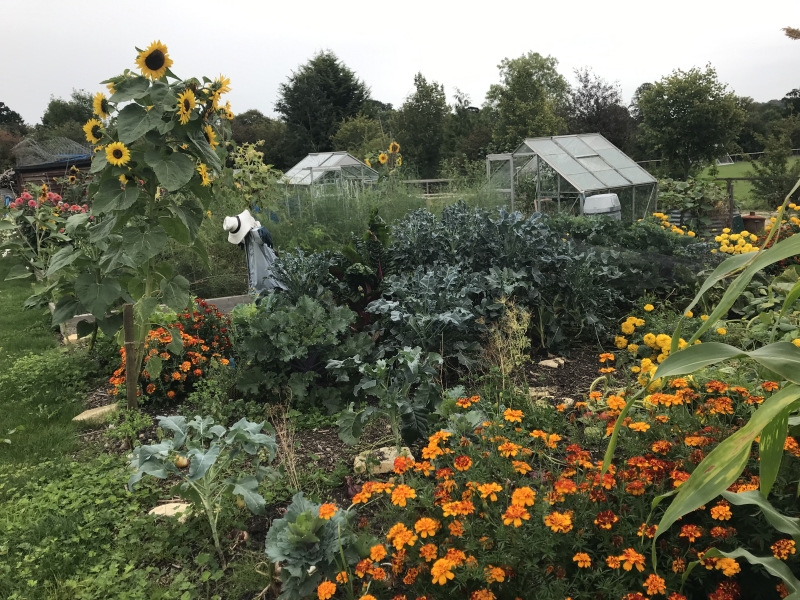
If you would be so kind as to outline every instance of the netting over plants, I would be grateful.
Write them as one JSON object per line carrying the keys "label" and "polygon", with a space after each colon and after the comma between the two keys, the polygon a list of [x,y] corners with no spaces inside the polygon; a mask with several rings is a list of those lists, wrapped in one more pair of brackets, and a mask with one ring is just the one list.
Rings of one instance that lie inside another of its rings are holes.
{"label": "netting over plants", "polygon": [[69,160],[88,159],[93,155],[91,149],[85,145],[64,137],[58,137],[46,140],[25,139],[12,149],[18,167],[69,161]]}

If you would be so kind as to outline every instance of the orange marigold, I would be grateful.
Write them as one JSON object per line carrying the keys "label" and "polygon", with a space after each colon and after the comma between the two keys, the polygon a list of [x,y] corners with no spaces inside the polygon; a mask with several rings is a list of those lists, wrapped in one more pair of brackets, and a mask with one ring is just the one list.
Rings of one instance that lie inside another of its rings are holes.
{"label": "orange marigold", "polygon": [[630,571],[635,567],[640,572],[644,571],[645,557],[637,552],[632,548],[626,548],[619,557],[622,563],[623,570]]}
{"label": "orange marigold", "polygon": [[511,462],[514,470],[520,474],[524,475],[531,471],[532,467],[528,464],[522,461],[516,461],[516,460]]}
{"label": "orange marigold", "polygon": [[328,580],[324,580],[323,582],[318,585],[317,590],[318,600],[327,600],[333,597],[336,592],[337,587],[336,584]]}
{"label": "orange marigold", "polygon": [[392,503],[397,506],[404,507],[406,506],[406,501],[417,497],[414,489],[404,484],[401,484],[396,487],[392,493]]}
{"label": "orange marigold", "polygon": [[517,456],[518,453],[521,448],[522,447],[511,442],[505,442],[498,447],[498,451],[500,452],[503,457],[509,458],[513,456]]}
{"label": "orange marigold", "polygon": [[655,574],[650,574],[643,584],[648,594],[654,595],[657,594],[666,594],[666,583],[664,579]]}
{"label": "orange marigold", "polygon": [[568,513],[553,512],[545,516],[544,521],[547,526],[550,527],[553,532],[559,533],[567,533],[573,528],[571,515]]}
{"label": "orange marigold", "polygon": [[373,561],[378,562],[382,560],[387,556],[387,552],[385,546],[380,544],[370,547],[370,559]]}
{"label": "orange marigold", "polygon": [[614,514],[614,512],[610,510],[605,510],[597,514],[593,522],[598,528],[606,530],[610,530],[619,520],[618,516]]}
{"label": "orange marigold", "polygon": [[576,562],[579,568],[590,568],[592,563],[589,555],[583,552],[579,552],[573,556],[573,561]]}
{"label": "orange marigold", "polygon": [[713,519],[720,520],[730,520],[732,516],[730,505],[726,500],[722,500],[712,507],[710,512]]}
{"label": "orange marigold", "polygon": [[515,410],[508,407],[504,412],[504,420],[511,422],[517,422],[521,423],[524,415],[523,411],[519,410]]}
{"label": "orange marigold", "polygon": [[505,581],[505,571],[501,568],[496,566],[488,565],[484,570],[486,582],[490,584],[495,582],[499,583]]}
{"label": "orange marigold", "polygon": [[527,506],[533,506],[536,498],[536,492],[529,487],[526,486],[515,489],[512,494],[511,503],[512,505]]}
{"label": "orange marigold", "polygon": [[523,506],[512,504],[507,509],[503,515],[503,521],[504,525],[514,525],[514,527],[520,527],[522,524],[522,520],[529,520],[530,516],[526,509]]}
{"label": "orange marigold", "polygon": [[790,539],[782,539],[777,541],[770,547],[775,558],[786,560],[792,555],[796,553],[795,541]]}
{"label": "orange marigold", "polygon": [[681,531],[679,537],[687,538],[690,543],[695,542],[698,538],[702,537],[703,533],[702,529],[696,525],[690,524],[686,524],[681,527]]}
{"label": "orange marigold", "polygon": [[453,579],[454,577],[452,570],[455,566],[453,562],[445,558],[443,558],[436,561],[431,568],[432,582],[435,584],[443,585],[447,583],[447,581]]}
{"label": "orange marigold", "polygon": [[459,471],[463,472],[468,470],[472,466],[473,462],[468,456],[464,455],[458,455],[454,460],[454,467]]}
{"label": "orange marigold", "polygon": [[488,499],[491,501],[497,501],[497,493],[503,490],[502,486],[494,482],[491,482],[478,485],[476,489],[480,494],[482,499]]}
{"label": "orange marigold", "polygon": [[440,525],[439,521],[428,517],[423,517],[416,521],[414,528],[421,538],[423,539],[427,537],[435,535]]}
{"label": "orange marigold", "polygon": [[438,550],[436,544],[429,543],[422,546],[419,551],[421,557],[427,562],[429,562],[436,559]]}
{"label": "orange marigold", "polygon": [[319,517],[325,520],[329,520],[335,513],[337,509],[335,505],[331,503],[325,503],[320,506],[319,511]]}

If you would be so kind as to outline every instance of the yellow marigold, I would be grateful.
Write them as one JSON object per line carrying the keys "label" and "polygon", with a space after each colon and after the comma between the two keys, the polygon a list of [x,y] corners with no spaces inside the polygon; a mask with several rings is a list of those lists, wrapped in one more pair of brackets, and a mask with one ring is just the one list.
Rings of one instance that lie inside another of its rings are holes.
{"label": "yellow marigold", "polygon": [[522,524],[522,520],[530,520],[530,515],[523,506],[511,504],[503,515],[503,521],[504,525],[509,525],[513,524],[514,527],[520,527]]}
{"label": "yellow marigold", "polygon": [[477,489],[480,494],[482,499],[488,499],[491,501],[496,501],[497,499],[496,493],[503,490],[502,486],[494,482],[477,485]]}
{"label": "yellow marigold", "polygon": [[554,512],[545,516],[544,521],[547,526],[550,527],[553,532],[560,533],[567,533],[573,528],[571,515],[567,513]]}
{"label": "yellow marigold", "polygon": [[505,442],[498,447],[498,450],[503,457],[509,458],[513,456],[517,456],[518,453],[521,448],[522,447],[511,442]]}
{"label": "yellow marigold", "polygon": [[486,582],[490,584],[496,582],[500,583],[504,581],[505,577],[505,572],[502,568],[490,565],[488,565],[484,570]]}
{"label": "yellow marigold", "polygon": [[414,528],[421,538],[424,538],[435,535],[440,525],[439,521],[428,517],[423,517],[416,521]]}
{"label": "yellow marigold", "polygon": [[736,560],[726,557],[718,558],[714,564],[714,568],[723,572],[726,577],[731,577],[736,574],[740,572],[741,568]]}
{"label": "yellow marigold", "polygon": [[317,594],[319,600],[327,600],[333,597],[336,592],[337,586],[332,582],[328,580],[324,580],[317,588]]}
{"label": "yellow marigold", "polygon": [[443,558],[436,561],[431,568],[432,582],[435,584],[443,585],[455,577],[451,570],[456,566],[452,561],[445,558]]}
{"label": "yellow marigold", "polygon": [[627,426],[632,430],[639,432],[645,432],[650,429],[650,425],[644,422],[632,422]]}
{"label": "yellow marigold", "polygon": [[716,329],[717,334],[723,336],[727,334],[727,329],[723,327],[720,327]]}
{"label": "yellow marigold", "polygon": [[331,503],[325,503],[320,506],[319,511],[319,517],[325,520],[329,520],[335,513],[337,509],[335,505]]}
{"label": "yellow marigold", "polygon": [[770,547],[774,556],[779,559],[784,560],[788,559],[790,555],[792,555],[796,553],[795,541],[790,539],[782,539],[777,541]]}
{"label": "yellow marigold", "polygon": [[512,495],[511,501],[512,505],[529,506],[533,506],[536,498],[536,492],[529,487],[526,486],[515,489]]}
{"label": "yellow marigold", "polygon": [[515,471],[523,475],[524,475],[531,471],[532,467],[526,463],[522,461],[512,461],[512,465]]}
{"label": "yellow marigold", "polygon": [[631,322],[625,321],[621,326],[621,332],[626,335],[630,335],[634,333],[635,329],[634,324]]}
{"label": "yellow marigold", "polygon": [[392,493],[392,503],[397,506],[404,507],[406,506],[406,500],[416,498],[416,492],[412,487],[402,484],[396,487]]}
{"label": "yellow marigold", "polygon": [[573,556],[573,562],[576,562],[579,568],[590,568],[592,563],[589,555],[583,552],[579,552]]}
{"label": "yellow marigold", "polygon": [[654,595],[657,594],[666,594],[666,583],[664,579],[655,574],[650,574],[643,584],[643,586],[646,590],[648,594]]}
{"label": "yellow marigold", "polygon": [[638,352],[639,346],[640,345],[636,344],[630,343],[632,344],[628,344],[626,348],[628,352],[634,354]]}
{"label": "yellow marigold", "polygon": [[504,412],[504,420],[511,422],[517,422],[522,423],[523,412],[520,410],[514,410],[508,407]]}
{"label": "yellow marigold", "polygon": [[632,548],[627,548],[619,557],[621,561],[623,569],[630,572],[634,567],[640,572],[644,571],[645,557],[637,552]]}
{"label": "yellow marigold", "polygon": [[646,312],[650,312],[654,310],[655,307],[651,304],[648,303],[643,307]]}
{"label": "yellow marigold", "polygon": [[713,519],[720,520],[731,520],[732,514],[730,509],[730,505],[727,501],[722,500],[718,504],[711,508],[710,512]]}
{"label": "yellow marigold", "polygon": [[685,318],[686,317],[689,318],[693,318],[694,315],[692,311],[690,310],[689,310],[684,313]]}
{"label": "yellow marigold", "polygon": [[622,336],[615,336],[614,344],[616,348],[621,349],[625,349],[628,344],[628,339]]}

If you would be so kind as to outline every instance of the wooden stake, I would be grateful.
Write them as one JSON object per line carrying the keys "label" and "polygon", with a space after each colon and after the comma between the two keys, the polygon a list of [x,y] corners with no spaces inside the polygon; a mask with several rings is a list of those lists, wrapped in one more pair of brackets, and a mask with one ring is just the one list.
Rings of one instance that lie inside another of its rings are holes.
{"label": "wooden stake", "polygon": [[125,365],[126,381],[127,403],[127,408],[130,409],[138,408],[137,390],[138,386],[138,375],[136,367],[136,347],[134,331],[134,326],[133,305],[129,303],[123,304],[123,315],[124,345],[126,357]]}

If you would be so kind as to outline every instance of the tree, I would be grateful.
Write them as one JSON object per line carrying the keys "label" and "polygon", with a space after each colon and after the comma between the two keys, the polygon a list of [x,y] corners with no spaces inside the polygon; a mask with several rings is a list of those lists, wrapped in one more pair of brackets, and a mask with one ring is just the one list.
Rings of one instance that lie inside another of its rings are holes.
{"label": "tree", "polygon": [[282,84],[279,89],[279,98],[275,105],[275,110],[282,115],[284,122],[297,134],[305,151],[327,151],[333,149],[332,138],[342,121],[358,114],[365,102],[369,97],[369,88],[331,52],[327,51],[319,53],[291,74],[287,82]]}
{"label": "tree", "polygon": [[434,177],[437,173],[442,151],[445,121],[449,111],[443,86],[433,81],[429,83],[421,73],[417,73],[414,78],[415,90],[392,117],[392,128],[401,146],[404,159],[418,170],[420,177]]}
{"label": "tree", "polygon": [[632,131],[634,124],[628,108],[623,104],[621,91],[618,84],[611,84],[595,74],[588,68],[575,70],[577,85],[571,89],[568,100],[567,111],[569,133],[600,133],[618,147],[627,150],[630,145]]}
{"label": "tree", "polygon": [[7,106],[2,102],[0,102],[0,129],[17,134],[18,135],[23,134],[27,131],[27,127],[21,115]]}
{"label": "tree", "polygon": [[86,140],[82,127],[87,121],[93,117],[93,99],[91,94],[83,90],[73,90],[68,100],[51,96],[50,100],[41,119],[41,125],[37,126],[36,133],[40,138],[65,137],[84,144]]}
{"label": "tree", "polygon": [[263,140],[264,144],[260,149],[264,155],[263,159],[266,164],[270,164],[279,169],[284,170],[296,164],[305,153],[303,149],[298,148],[299,140],[292,138],[285,122],[267,117],[255,108],[247,111],[236,115],[231,125],[233,139],[237,144],[254,143]]}
{"label": "tree", "polygon": [[642,94],[638,104],[642,115],[641,133],[645,141],[665,159],[672,176],[686,179],[695,170],[732,150],[744,120],[745,114],[733,92],[728,91],[727,86],[719,81],[715,70],[708,64],[704,71],[694,67],[688,71],[676,70],[656,83]]}
{"label": "tree", "polygon": [[774,100],[764,103],[757,102],[749,97],[738,97],[739,105],[745,113],[745,117],[742,128],[737,138],[736,143],[742,152],[750,153],[755,152],[760,152],[764,150],[764,139],[769,133],[772,124],[782,120],[786,116],[784,105],[781,101]]}
{"label": "tree", "polygon": [[494,113],[493,144],[498,151],[507,151],[515,149],[524,138],[559,134],[565,131],[566,125],[563,115],[569,87],[567,81],[556,70],[558,62],[555,58],[550,56],[544,57],[538,53],[532,52],[515,59],[504,59],[498,67],[501,75],[501,84],[492,84],[487,95],[487,106]]}
{"label": "tree", "polygon": [[798,125],[796,117],[791,117],[783,121],[773,124],[770,134],[766,137],[756,134],[764,148],[764,153],[760,159],[751,163],[753,179],[752,183],[754,196],[765,201],[771,207],[779,206],[800,176],[800,162],[789,162],[792,152],[791,135]]}
{"label": "tree", "polygon": [[454,96],[454,103],[446,122],[444,152],[448,157],[470,161],[485,159],[492,138],[491,122],[486,110],[481,110],[471,105],[470,97],[456,88]]}
{"label": "tree", "polygon": [[333,145],[335,150],[343,150],[362,160],[367,154],[383,152],[392,140],[385,134],[380,122],[363,114],[359,114],[353,118],[345,120],[340,126],[337,132],[333,137]]}

